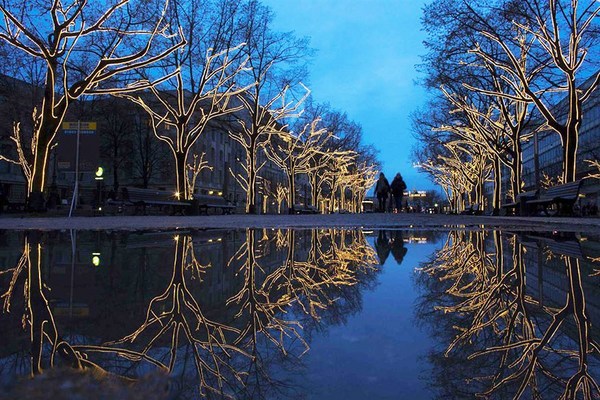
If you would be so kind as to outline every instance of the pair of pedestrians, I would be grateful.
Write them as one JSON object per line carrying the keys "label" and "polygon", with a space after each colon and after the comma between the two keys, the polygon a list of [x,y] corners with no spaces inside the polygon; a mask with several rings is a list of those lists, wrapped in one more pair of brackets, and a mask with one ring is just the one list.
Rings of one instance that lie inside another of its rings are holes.
{"label": "pair of pedestrians", "polygon": [[397,173],[393,180],[391,186],[384,174],[381,172],[375,188],[375,193],[378,200],[378,212],[385,212],[388,196],[391,194],[395,207],[395,212],[400,212],[402,208],[402,200],[404,191],[407,187],[400,173]]}

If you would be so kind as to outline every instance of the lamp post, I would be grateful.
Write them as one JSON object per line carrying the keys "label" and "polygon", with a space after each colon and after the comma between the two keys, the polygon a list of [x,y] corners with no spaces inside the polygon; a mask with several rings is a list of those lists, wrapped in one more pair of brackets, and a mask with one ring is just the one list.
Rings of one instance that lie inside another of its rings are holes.
{"label": "lamp post", "polygon": [[102,194],[103,184],[103,175],[104,171],[103,167],[98,167],[95,173],[95,177],[97,189],[97,207],[99,211],[102,209],[102,204],[103,198]]}

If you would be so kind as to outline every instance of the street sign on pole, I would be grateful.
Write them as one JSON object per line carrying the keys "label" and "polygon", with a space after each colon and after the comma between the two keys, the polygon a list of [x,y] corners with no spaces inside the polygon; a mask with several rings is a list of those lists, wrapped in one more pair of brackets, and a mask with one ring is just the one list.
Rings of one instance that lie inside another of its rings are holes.
{"label": "street sign on pole", "polygon": [[[57,151],[57,167],[60,172],[75,172],[77,154],[79,151],[79,162],[78,166],[80,172],[94,172],[99,164],[100,148],[100,142],[97,133],[97,123],[92,121],[72,122],[63,122],[62,129],[59,133]],[[78,136],[79,131],[79,147],[77,144]]]}
{"label": "street sign on pole", "polygon": [[[58,169],[64,172],[74,172],[74,186],[72,199],[68,217],[71,217],[78,201],[80,172],[91,172],[95,171],[99,163],[99,140],[96,131],[96,122],[87,122],[77,121],[75,122],[63,122],[62,126],[62,130],[59,136],[57,154],[58,164]],[[84,152],[80,152],[83,145]]]}

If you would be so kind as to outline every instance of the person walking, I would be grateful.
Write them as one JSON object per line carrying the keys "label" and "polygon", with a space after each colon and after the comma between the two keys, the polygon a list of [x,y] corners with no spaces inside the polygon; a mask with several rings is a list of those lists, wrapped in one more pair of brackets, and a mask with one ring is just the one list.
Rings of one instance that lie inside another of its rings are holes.
{"label": "person walking", "polygon": [[403,195],[404,191],[407,187],[400,173],[397,173],[394,178],[391,185],[391,190],[392,194],[395,204],[395,212],[401,212]]}
{"label": "person walking", "polygon": [[378,201],[378,212],[385,212],[386,206],[386,202],[390,189],[390,185],[387,179],[384,174],[385,173],[380,173],[380,175],[375,188],[375,193],[377,197]]}

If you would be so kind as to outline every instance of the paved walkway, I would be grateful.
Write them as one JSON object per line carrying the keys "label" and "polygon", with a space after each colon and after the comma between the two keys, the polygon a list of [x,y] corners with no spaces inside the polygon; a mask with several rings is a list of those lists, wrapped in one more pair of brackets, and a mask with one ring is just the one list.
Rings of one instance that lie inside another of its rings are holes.
{"label": "paved walkway", "polygon": [[31,229],[49,230],[56,229],[85,229],[95,230],[100,229],[123,230],[156,229],[189,228],[224,228],[228,229],[243,228],[294,228],[339,227],[373,229],[383,228],[390,229],[396,228],[409,229],[430,229],[445,230],[454,228],[467,229],[498,229],[518,231],[561,231],[593,233],[600,233],[600,218],[513,217],[465,216],[457,215],[397,214],[333,214],[329,215],[224,215],[185,217],[177,216],[117,216],[95,217],[74,217],[70,219],[65,217],[18,217],[0,216],[0,229],[16,230]]}

